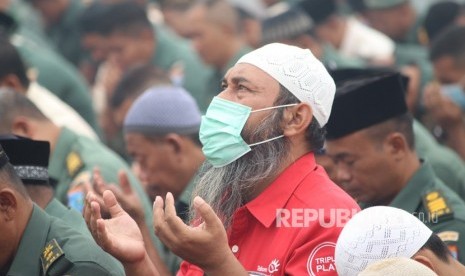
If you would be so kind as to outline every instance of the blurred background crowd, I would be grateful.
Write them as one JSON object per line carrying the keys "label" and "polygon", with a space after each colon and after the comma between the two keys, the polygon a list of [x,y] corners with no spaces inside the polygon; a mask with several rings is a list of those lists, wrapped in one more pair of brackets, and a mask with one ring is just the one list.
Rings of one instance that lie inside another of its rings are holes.
{"label": "blurred background crowd", "polygon": [[[39,105],[51,119],[63,124],[67,119],[54,115],[61,113],[53,107],[46,107],[48,101],[59,101],[79,123],[74,126],[76,131],[103,142],[126,158],[120,132],[126,113],[134,99],[148,87],[164,81],[183,86],[193,96],[202,113],[219,90],[222,77],[240,56],[257,47],[272,42],[282,42],[309,49],[331,69],[350,67],[395,67],[410,78],[407,96],[408,107],[439,141],[448,145],[465,159],[465,150],[459,141],[455,141],[451,124],[460,119],[465,103],[463,91],[465,71],[465,31],[458,26],[465,25],[465,9],[460,1],[383,1],[382,5],[361,0],[317,1],[293,1],[249,0],[208,1],[180,0],[148,1],[16,0],[3,0],[1,4],[2,59],[2,85],[24,92]],[[12,61],[11,52],[19,53],[19,60]],[[27,72],[19,72],[22,63]],[[437,94],[444,95],[447,99],[442,100]]]}
{"label": "blurred background crowd", "polygon": [[[410,78],[406,98],[409,109],[440,142],[448,146],[465,159],[465,147],[455,134],[465,105],[464,85],[465,79],[465,28],[465,10],[462,1],[418,1],[387,0],[380,4],[362,0],[314,1],[231,0],[223,1],[168,0],[160,1],[122,1],[116,0],[94,1],[70,0],[1,0],[1,85],[23,92],[53,121],[60,125],[72,122],[75,131],[104,143],[128,160],[121,136],[124,118],[133,101],[147,88],[155,84],[166,82],[182,86],[194,97],[200,110],[204,113],[213,96],[219,92],[221,79],[229,68],[244,54],[262,45],[273,42],[281,42],[309,49],[330,69],[343,68],[394,67]],[[48,107],[49,102],[59,102],[58,106]],[[20,55],[14,59],[13,52]]]}

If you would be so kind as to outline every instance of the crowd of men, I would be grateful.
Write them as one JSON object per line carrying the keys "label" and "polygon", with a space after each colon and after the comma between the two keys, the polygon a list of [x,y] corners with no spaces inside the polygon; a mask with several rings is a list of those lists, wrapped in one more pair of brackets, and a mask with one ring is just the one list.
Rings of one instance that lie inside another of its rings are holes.
{"label": "crowd of men", "polygon": [[0,275],[417,275],[465,275],[465,1],[453,0],[6,0],[0,2],[0,249]]}

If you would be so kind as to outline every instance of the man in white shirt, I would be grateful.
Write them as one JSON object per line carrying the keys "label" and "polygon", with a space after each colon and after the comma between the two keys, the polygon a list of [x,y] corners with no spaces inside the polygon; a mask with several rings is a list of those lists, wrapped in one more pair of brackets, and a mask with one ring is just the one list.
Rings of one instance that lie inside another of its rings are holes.
{"label": "man in white shirt", "polygon": [[316,25],[315,29],[315,33],[318,38],[333,45],[343,56],[354,58],[359,58],[372,65],[383,66],[388,66],[393,65],[395,45],[391,39],[382,33],[364,24],[355,17],[347,17],[338,14],[337,7],[335,1],[319,0],[309,0],[303,1],[299,4],[303,11],[311,17]]}

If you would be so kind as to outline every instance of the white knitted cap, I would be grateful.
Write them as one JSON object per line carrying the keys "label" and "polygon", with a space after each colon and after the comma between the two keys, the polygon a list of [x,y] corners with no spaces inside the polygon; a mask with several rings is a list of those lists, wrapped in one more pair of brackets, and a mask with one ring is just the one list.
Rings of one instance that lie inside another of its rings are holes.
{"label": "white knitted cap", "polygon": [[339,237],[336,245],[335,254],[335,262],[338,275],[343,276],[357,275],[366,268],[369,264],[383,259],[395,257],[402,257],[411,258],[425,244],[433,232],[418,219],[406,211],[397,208],[385,206],[378,206],[365,209],[358,213],[346,224]]}
{"label": "white knitted cap", "polygon": [[421,263],[409,258],[401,257],[395,257],[382,260],[371,264],[364,270],[358,275],[361,276],[396,276],[400,275],[417,276],[436,276],[438,275],[429,268]]}
{"label": "white knitted cap", "polygon": [[335,92],[335,84],[333,80],[322,63],[307,49],[302,49],[297,47],[279,43],[273,43],[264,46],[243,56],[237,63],[247,63],[255,66],[267,73],[287,89],[302,102],[307,103],[312,107],[314,116],[321,126],[326,125],[330,115]]}

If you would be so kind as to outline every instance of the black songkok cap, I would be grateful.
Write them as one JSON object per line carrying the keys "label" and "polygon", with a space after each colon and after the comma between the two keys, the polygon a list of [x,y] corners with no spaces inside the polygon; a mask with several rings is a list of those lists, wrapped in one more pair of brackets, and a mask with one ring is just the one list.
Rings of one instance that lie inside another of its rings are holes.
{"label": "black songkok cap", "polygon": [[322,23],[332,15],[337,13],[337,8],[335,0],[307,0],[299,2],[298,7],[302,9],[317,25]]}
{"label": "black songkok cap", "polygon": [[406,113],[407,109],[405,98],[406,79],[400,73],[394,72],[380,72],[379,74],[373,73],[370,75],[360,76],[345,80],[340,80],[344,78],[339,75],[339,85],[337,85],[335,98],[333,104],[332,111],[327,126],[327,138],[330,140],[339,138],[388,120]]}
{"label": "black songkok cap", "polygon": [[377,77],[386,76],[397,73],[401,74],[401,82],[403,87],[404,93],[408,92],[407,90],[409,82],[409,78],[396,69],[389,67],[377,67],[363,68],[348,67],[344,68],[340,68],[333,70],[328,71],[335,83],[337,88],[342,87],[345,82],[360,79],[364,79],[372,77]]}
{"label": "black songkok cap", "polygon": [[0,143],[6,153],[9,157],[10,162],[13,166],[17,174],[24,184],[41,185],[48,185],[48,166],[50,150],[50,146],[49,142],[43,141],[37,141],[18,136],[10,135],[0,136]]}

